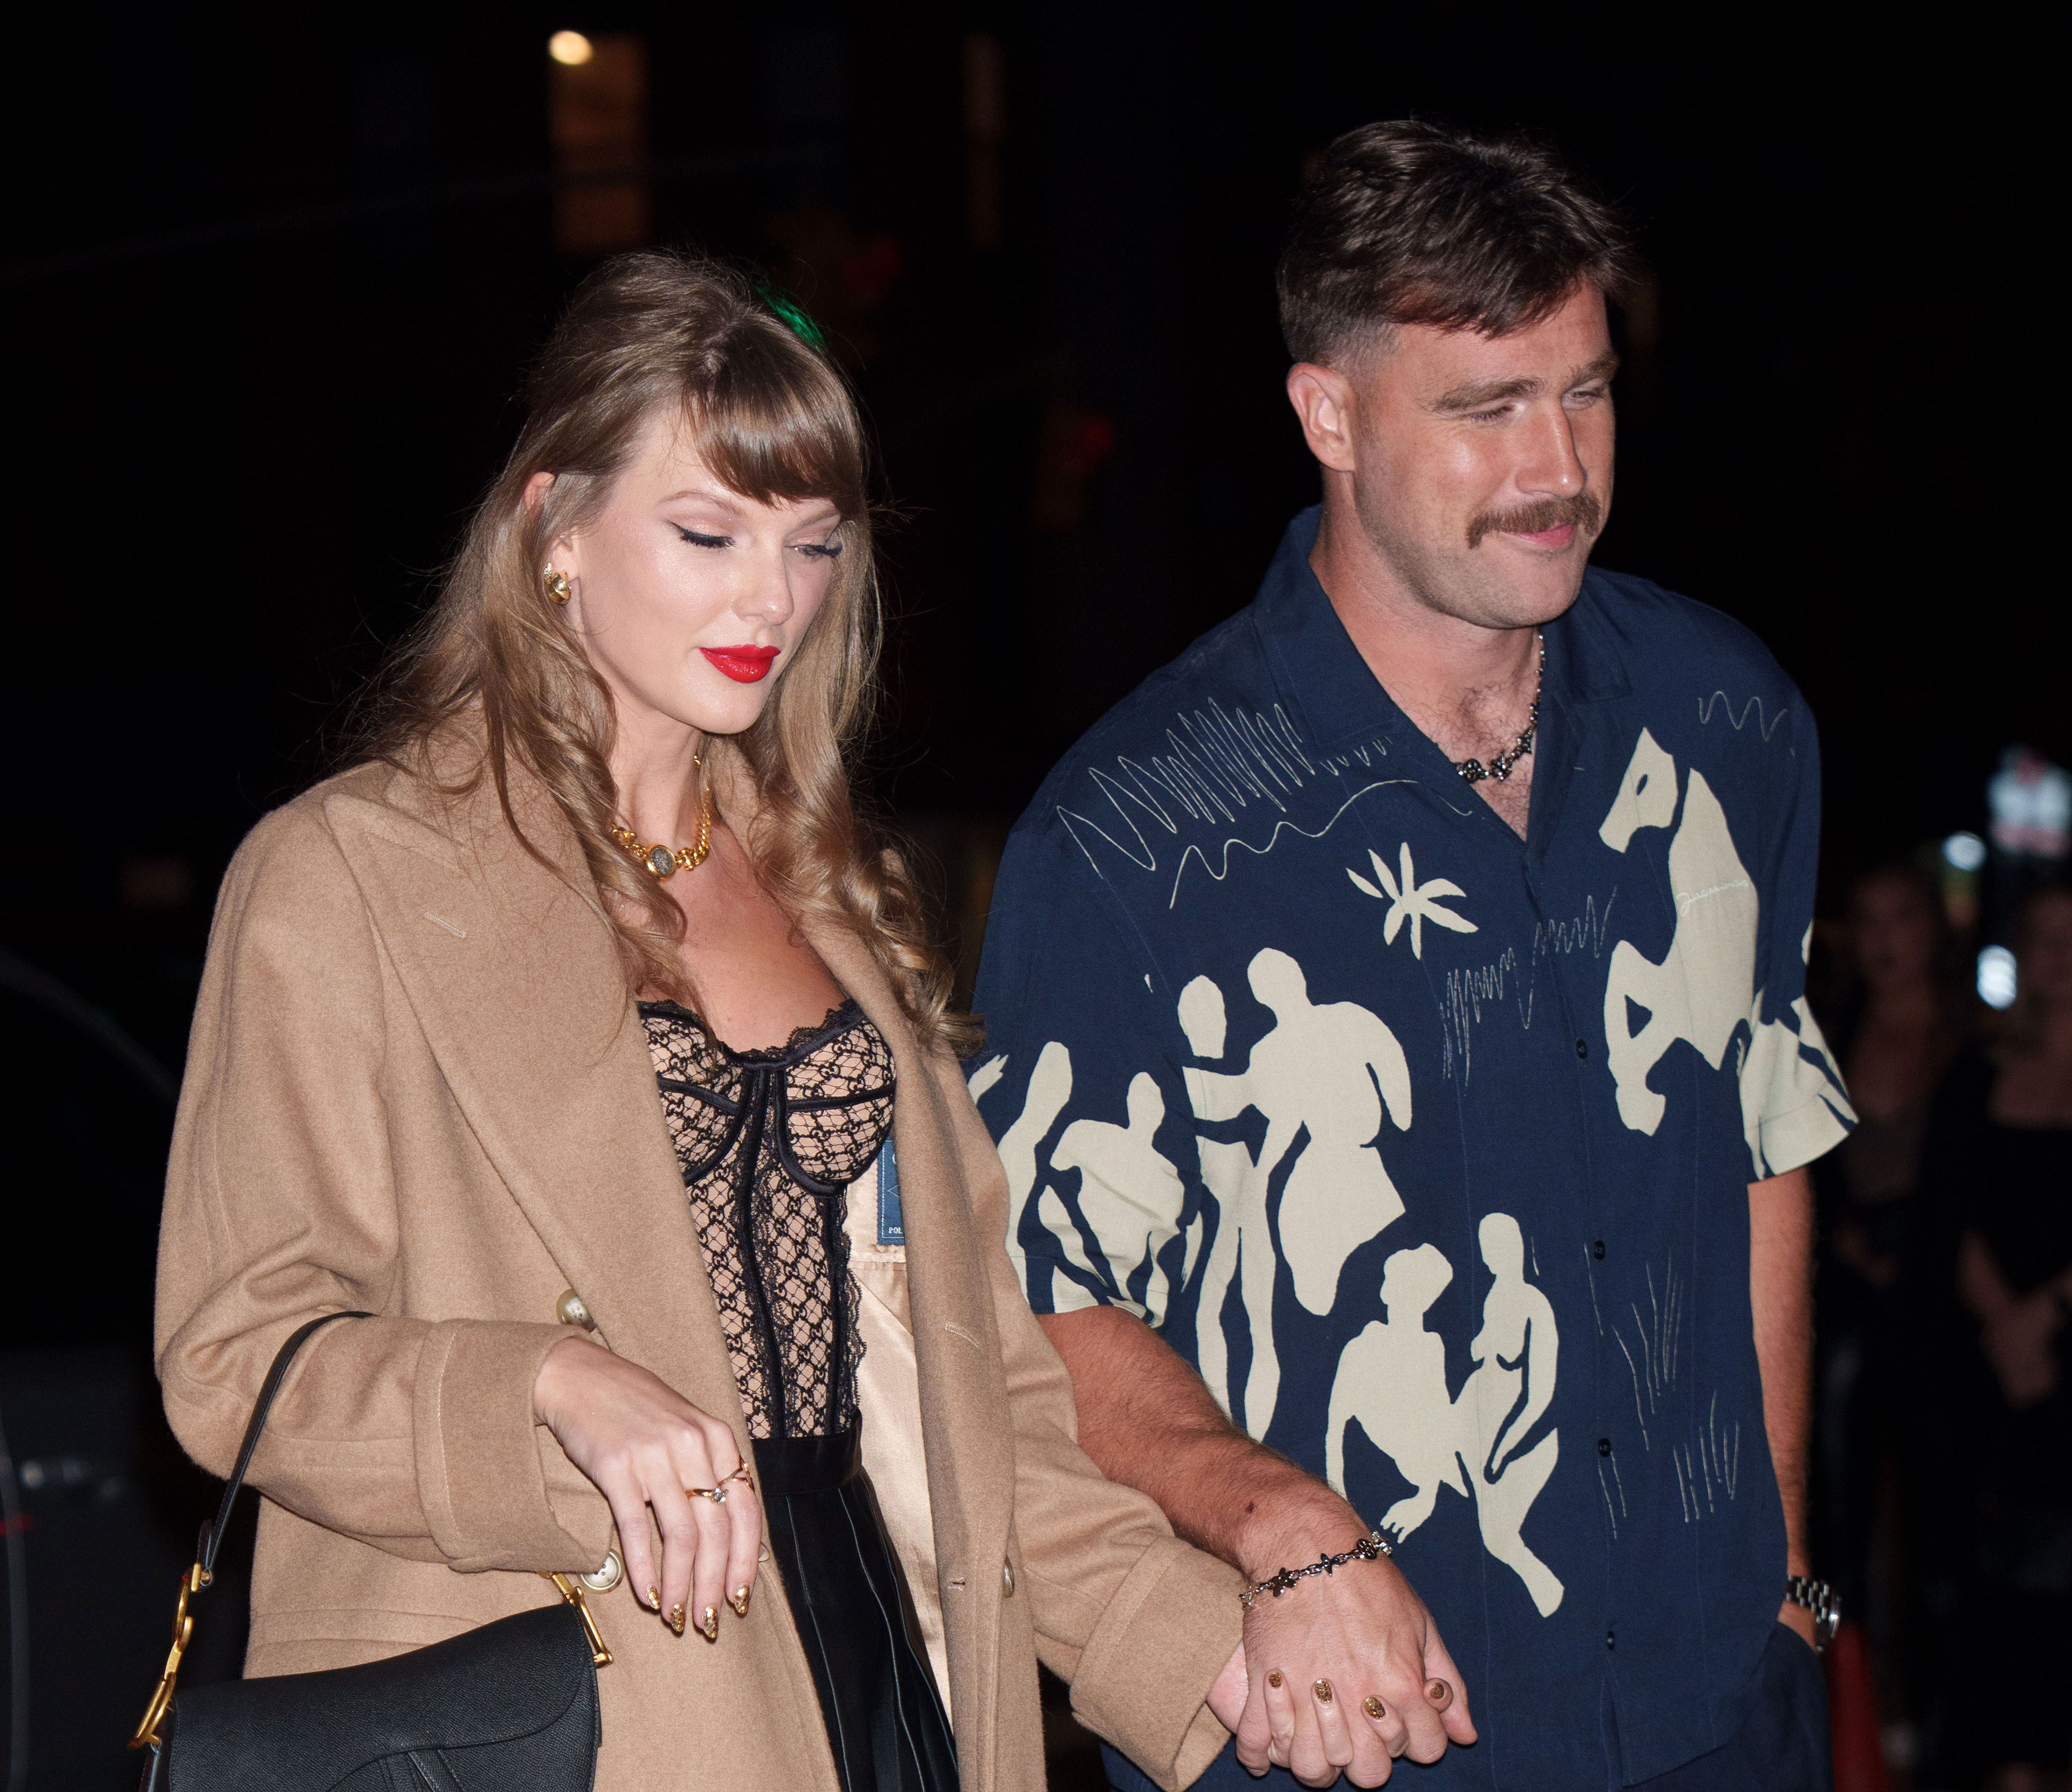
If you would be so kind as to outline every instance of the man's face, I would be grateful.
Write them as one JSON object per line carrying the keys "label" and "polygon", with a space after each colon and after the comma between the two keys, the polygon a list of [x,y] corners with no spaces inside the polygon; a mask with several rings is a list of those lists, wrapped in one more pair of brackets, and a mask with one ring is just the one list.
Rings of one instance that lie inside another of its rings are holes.
{"label": "man's face", "polygon": [[1361,529],[1414,598],[1435,611],[1493,629],[1538,626],[1560,614],[1574,602],[1591,548],[1610,514],[1615,434],[1610,382],[1615,367],[1601,294],[1585,286],[1543,321],[1503,337],[1412,325],[1396,329],[1390,341],[1338,371],[1347,387],[1351,491]]}

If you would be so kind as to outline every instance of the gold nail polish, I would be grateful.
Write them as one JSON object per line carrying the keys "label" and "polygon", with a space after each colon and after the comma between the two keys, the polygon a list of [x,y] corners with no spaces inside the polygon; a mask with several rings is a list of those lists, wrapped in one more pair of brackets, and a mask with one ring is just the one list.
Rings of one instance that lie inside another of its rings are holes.
{"label": "gold nail polish", "polygon": [[1277,1689],[1284,1684],[1284,1677],[1281,1670],[1276,1669],[1269,1671],[1267,1676],[1268,1684]]}
{"label": "gold nail polish", "polygon": [[661,1609],[660,1602],[659,1589],[651,1585],[646,1591],[645,1602],[650,1609],[659,1613]]}
{"label": "gold nail polish", "polygon": [[707,1607],[704,1610],[701,1631],[708,1643],[717,1643],[718,1634],[717,1608]]}
{"label": "gold nail polish", "polygon": [[676,1635],[680,1638],[684,1634],[685,1627],[685,1609],[680,1602],[672,1606],[665,1621]]}
{"label": "gold nail polish", "polygon": [[1331,1683],[1328,1679],[1320,1679],[1314,1683],[1313,1690],[1315,1697],[1320,1704],[1329,1704],[1333,1701],[1334,1693]]}
{"label": "gold nail polish", "polygon": [[749,1609],[750,1596],[750,1588],[744,1585],[729,1597],[729,1602],[738,1617],[745,1619]]}

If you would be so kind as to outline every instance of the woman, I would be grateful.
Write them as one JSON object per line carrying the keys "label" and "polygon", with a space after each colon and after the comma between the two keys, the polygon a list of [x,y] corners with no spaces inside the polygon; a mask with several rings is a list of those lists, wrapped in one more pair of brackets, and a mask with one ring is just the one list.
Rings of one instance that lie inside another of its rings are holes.
{"label": "woman", "polygon": [[[265,820],[240,850],[220,901],[170,1173],[159,1278],[158,1358],[168,1415],[198,1461],[224,1469],[266,1364],[285,1334],[318,1312],[366,1308],[377,1317],[327,1328],[297,1361],[253,1471],[264,1494],[248,1671],[267,1675],[393,1655],[555,1597],[542,1572],[586,1572],[614,1663],[602,1671],[604,1792],[700,1785],[914,1792],[1042,1785],[1038,1656],[1074,1680],[1082,1717],[1173,1785],[1207,1765],[1243,1695],[1232,1573],[1176,1541],[1149,1502],[1100,1480],[1075,1446],[1069,1382],[1022,1302],[1005,1255],[1005,1190],[952,1055],[960,1037],[909,878],[855,820],[840,752],[870,693],[874,596],[860,425],[840,376],[730,272],[652,253],[607,265],[580,292],[532,379],[528,421],[386,705],[369,759]],[[877,1166],[895,1140],[898,1193]]]}
{"label": "woman", "polygon": [[[1934,1216],[1923,1264],[1955,1293],[1958,1325],[1941,1333],[1952,1347],[1955,1398],[1922,1445],[1938,1462],[1943,1503],[1920,1548],[1960,1564],[1959,1613],[1945,1632],[1953,1658],[1943,1679],[1951,1707],[1938,1725],[1948,1766],[1999,1769],[1996,1784],[2010,1792],[2042,1783],[2039,1774],[2062,1772],[2072,1754],[2072,1711],[2064,1695],[2072,1675],[2072,1340],[2065,1321],[2072,1306],[2072,890],[2058,886],[2030,898],[2016,923],[2017,999],[1995,1051],[1966,1054],[1938,1095],[1923,1185]],[[1989,1649],[1994,1685],[1985,1713],[1963,1679]]]}

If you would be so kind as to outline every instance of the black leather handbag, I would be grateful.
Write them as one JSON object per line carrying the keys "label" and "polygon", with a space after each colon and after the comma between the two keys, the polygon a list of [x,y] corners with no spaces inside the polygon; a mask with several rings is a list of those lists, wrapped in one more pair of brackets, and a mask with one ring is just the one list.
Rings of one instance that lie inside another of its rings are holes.
{"label": "black leather handbag", "polygon": [[601,1736],[597,1670],[611,1662],[574,1578],[551,1574],[564,1603],[511,1616],[427,1647],[359,1667],[176,1690],[178,1671],[194,1629],[190,1603],[210,1585],[220,1539],[274,1399],[296,1351],[314,1332],[335,1319],[371,1317],[364,1313],[335,1313],[303,1325],[281,1346],[259,1395],[216,1519],[202,1527],[195,1563],[181,1580],[171,1653],[130,1747],[150,1749],[141,1792],[591,1792]]}

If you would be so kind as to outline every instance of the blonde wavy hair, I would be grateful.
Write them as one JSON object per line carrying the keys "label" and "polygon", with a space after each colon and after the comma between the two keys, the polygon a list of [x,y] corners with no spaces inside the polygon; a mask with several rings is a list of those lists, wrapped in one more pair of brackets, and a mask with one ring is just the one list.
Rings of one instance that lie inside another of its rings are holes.
{"label": "blonde wavy hair", "polygon": [[[772,898],[793,918],[845,926],[873,951],[923,1042],[963,1051],[976,1045],[975,1023],[948,1010],[951,972],[929,937],[923,902],[902,860],[858,820],[846,761],[873,710],[880,627],[863,431],[851,392],[832,361],[780,316],[737,269],[684,253],[644,251],[615,257],[584,281],[531,370],[524,390],[528,417],[504,471],[479,504],[435,606],[383,678],[355,756],[385,759],[458,795],[489,775],[511,828],[532,857],[552,865],[513,812],[509,780],[514,756],[539,780],[580,844],[602,909],[617,932],[630,987],[693,1001],[679,956],[684,916],[667,893],[608,841],[618,803],[608,762],[615,724],[611,698],[541,577],[546,544],[582,529],[600,513],[648,419],[660,409],[680,412],[707,467],[730,489],[757,502],[822,499],[837,506],[843,551],[824,604],[754,726],[734,739],[759,794],[762,820],[742,845]],[[461,783],[440,782],[432,771],[439,744],[472,735],[480,742],[479,762]],[[555,476],[536,510],[523,501],[527,482],[542,471]]]}

